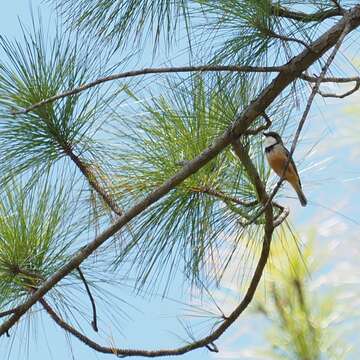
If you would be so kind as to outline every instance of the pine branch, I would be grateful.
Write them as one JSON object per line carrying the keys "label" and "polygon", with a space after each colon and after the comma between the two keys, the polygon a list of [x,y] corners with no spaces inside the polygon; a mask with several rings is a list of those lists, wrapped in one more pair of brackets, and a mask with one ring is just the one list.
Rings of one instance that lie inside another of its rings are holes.
{"label": "pine branch", "polygon": [[[220,337],[226,330],[240,315],[251,301],[261,277],[269,255],[271,241],[273,229],[273,217],[271,208],[266,211],[265,237],[263,243],[263,248],[260,259],[248,290],[243,300],[235,310],[223,322],[217,329],[204,339],[192,343],[184,347],[173,350],[160,350],[156,351],[136,350],[130,350],[113,348],[105,348],[93,342],[89,339],[61,320],[44,302],[43,305],[47,310],[51,317],[63,328],[71,333],[83,342],[100,352],[111,353],[121,357],[132,356],[157,357],[159,356],[180,355],[193,349],[201,347],[205,347],[211,351],[218,352],[218,348],[214,345],[214,341]],[[254,183],[257,190],[261,203],[265,204],[268,198],[265,189],[257,172],[249,157],[244,149],[240,149],[240,158]],[[241,145],[235,142],[234,146],[237,152]]]}
{"label": "pine branch", "polygon": [[32,105],[24,110],[11,112],[13,116],[29,113],[37,108],[47,104],[66,97],[75,95],[86,90],[104,83],[120,79],[152,74],[173,73],[196,72],[249,72],[253,73],[270,72],[280,72],[283,68],[282,66],[264,67],[242,66],[232,65],[202,65],[198,66],[167,67],[163,68],[147,68],[119,73],[109,76],[97,79],[93,81],[73,89],[70,89],[64,92],[41,101]]}
{"label": "pine branch", "polygon": [[273,4],[271,6],[271,12],[273,16],[281,17],[306,23],[313,22],[318,22],[323,21],[329,18],[344,15],[341,9],[337,8],[321,11],[310,14],[298,11],[293,11],[279,5]]}
{"label": "pine branch", "polygon": [[[317,93],[323,97],[326,98],[326,97],[339,98],[341,99],[351,95],[357,91],[360,87],[360,77],[331,77],[327,78],[323,78],[320,83],[329,83],[327,82],[335,83],[342,83],[355,82],[354,86],[348,91],[341,94],[332,93],[328,93],[324,92],[319,89],[318,89]],[[311,83],[316,83],[319,79],[319,77],[313,77],[305,75],[301,75],[303,76],[301,78]]]}
{"label": "pine branch", "polygon": [[265,29],[263,32],[264,34],[273,38],[278,39],[285,42],[294,42],[299,44],[310,50],[310,48],[308,44],[304,41],[303,40],[292,37],[287,36],[278,34],[273,31],[270,29]]}
{"label": "pine branch", "polygon": [[221,191],[217,190],[207,187],[194,187],[190,189],[190,190],[194,192],[204,193],[217,198],[224,201],[230,201],[238,205],[240,205],[246,207],[250,207],[254,206],[259,202],[255,201],[247,202],[242,200],[238,198],[227,194]]}
{"label": "pine branch", "polygon": [[[262,205],[266,204],[268,200],[268,196],[264,185],[253,163],[250,158],[247,150],[241,143],[239,139],[236,139],[232,144],[233,149],[238,158],[245,168],[248,175],[249,175],[250,179],[256,190],[257,196],[259,201]],[[271,206],[268,207],[272,208]]]}
{"label": "pine branch", "polygon": [[39,301],[45,310],[58,326],[59,326],[64,330],[68,332],[77,338],[83,343],[95,350],[102,353],[112,354],[116,354],[116,350],[111,347],[105,347],[96,343],[85,335],[80,332],[66,322],[59,316],[56,313],[43,297]]}
{"label": "pine branch", "polygon": [[180,355],[196,349],[204,347],[213,352],[219,352],[214,343],[238,318],[251,302],[256,290],[269,256],[271,239],[273,230],[272,221],[272,212],[269,208],[265,215],[267,219],[264,238],[261,255],[253,276],[249,287],[242,301],[226,319],[213,331],[207,336],[182,347],[176,349],[166,350],[157,350],[153,351],[136,349],[122,349],[114,347],[105,347],[96,343],[75,329],[60,318],[52,309],[42,297],[39,301],[54,321],[62,328],[76,337],[88,346],[101,353],[113,354],[120,357],[136,356],[149,357],[156,357]]}
{"label": "pine branch", "polygon": [[[266,211],[265,216],[266,221],[264,239],[260,257],[249,287],[243,299],[230,315],[226,317],[222,323],[213,331],[207,336],[200,340],[195,341],[185,346],[176,349],[166,350],[158,350],[152,351],[136,349],[121,349],[114,347],[105,347],[93,341],[60,318],[42,297],[39,301],[50,316],[59,326],[77,338],[86,345],[97,351],[102,353],[113,354],[119,357],[138,356],[149,357],[153,357],[181,355],[198,348],[204,347],[213,352],[218,352],[218,348],[214,343],[238,318],[251,302],[261,278],[270,253],[270,245],[274,228],[273,223],[273,215],[272,208],[269,207]],[[267,195],[255,168],[247,154],[247,157],[243,158],[245,167],[251,177],[256,183],[255,185],[259,192],[258,195],[262,204],[266,203]]]}
{"label": "pine branch", "polygon": [[13,314],[17,312],[19,308],[19,306],[2,312],[0,312],[0,318],[3,317]]}
{"label": "pine branch", "polygon": [[[301,75],[307,68],[317,60],[328,50],[336,44],[346,28],[351,31],[360,26],[360,5],[356,5],[349,13],[349,17],[343,18],[310,45],[312,51],[306,49],[287,64],[274,79],[259,95],[256,100],[249,104],[238,117],[230,128],[214,141],[215,142],[195,158],[189,162],[172,177],[142,200],[137,203],[121,216],[115,223],[89,243],[77,251],[69,261],[42,284],[19,308],[17,312],[0,325],[0,335],[2,335],[16,323],[26,311],[40,299],[62,279],[75,269],[100,246],[131,220],[140,214],[146,209],[164,196],[171,190],[206,164],[235,140],[257,119],[285,88]],[[201,347],[213,342],[232,324],[250,303],[260,279],[267,260],[273,227],[272,218],[270,214],[270,205],[265,208],[265,214],[268,219],[265,230],[262,253],[249,288],[242,302],[228,318],[229,321],[224,322],[210,335],[187,347],[180,348],[179,354]]]}
{"label": "pine branch", "polygon": [[353,88],[348,91],[341,94],[331,93],[327,93],[320,90],[317,91],[319,95],[320,95],[325,98],[338,98],[342,99],[353,94],[354,93],[360,88],[360,80],[359,80],[357,81],[356,81],[353,87]]}
{"label": "pine branch", "polygon": [[[351,77],[323,77],[325,78],[321,79],[321,83],[330,83],[328,82],[337,83],[344,83],[360,81],[360,77],[358,76],[355,76]],[[306,74],[302,74],[300,77],[301,79],[312,83],[316,83],[319,79],[319,77],[317,76],[310,76]]]}
{"label": "pine branch", "polygon": [[122,209],[118,206],[112,197],[110,196],[97,179],[97,178],[90,166],[84,162],[81,158],[74,153],[70,146],[66,146],[63,148],[65,153],[74,163],[85,177],[90,185],[103,200],[109,207],[113,212],[119,216],[121,216],[123,213]]}

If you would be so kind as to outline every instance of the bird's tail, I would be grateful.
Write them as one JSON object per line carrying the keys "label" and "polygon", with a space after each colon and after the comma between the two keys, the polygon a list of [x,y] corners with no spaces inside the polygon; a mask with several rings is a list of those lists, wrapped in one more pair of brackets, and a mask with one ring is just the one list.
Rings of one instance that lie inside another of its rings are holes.
{"label": "bird's tail", "polygon": [[307,205],[307,200],[301,188],[302,187],[298,187],[296,190],[298,197],[300,202],[303,207]]}

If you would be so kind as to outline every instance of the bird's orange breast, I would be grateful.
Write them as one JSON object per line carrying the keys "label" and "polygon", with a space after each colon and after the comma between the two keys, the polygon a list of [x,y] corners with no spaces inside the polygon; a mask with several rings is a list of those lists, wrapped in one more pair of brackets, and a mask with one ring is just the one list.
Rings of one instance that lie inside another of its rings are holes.
{"label": "bird's orange breast", "polygon": [[[287,163],[287,158],[288,160],[286,153],[284,153],[280,147],[281,146],[276,146],[268,153],[266,153],[269,164],[274,171],[275,171],[277,175],[281,177],[283,173],[283,171]],[[292,184],[293,186],[298,183],[298,177],[295,170],[290,162],[289,164],[285,174],[284,178]]]}

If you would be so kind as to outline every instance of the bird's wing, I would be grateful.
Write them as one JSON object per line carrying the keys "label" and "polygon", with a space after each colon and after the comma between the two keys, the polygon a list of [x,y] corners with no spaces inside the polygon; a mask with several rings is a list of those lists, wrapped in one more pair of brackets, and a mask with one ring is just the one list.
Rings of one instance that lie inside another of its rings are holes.
{"label": "bird's wing", "polygon": [[298,176],[300,187],[301,185],[301,183],[299,175],[295,164],[292,157],[291,158],[290,155],[290,152],[284,147],[287,158],[288,158],[290,157],[290,162],[291,166],[293,167],[295,172],[296,172],[297,178]]}

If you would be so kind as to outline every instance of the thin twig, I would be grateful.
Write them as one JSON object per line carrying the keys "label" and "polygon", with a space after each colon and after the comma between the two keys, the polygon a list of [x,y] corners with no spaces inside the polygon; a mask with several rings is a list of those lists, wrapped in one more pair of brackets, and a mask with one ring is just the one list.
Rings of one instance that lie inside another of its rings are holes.
{"label": "thin twig", "polygon": [[[341,94],[329,93],[322,92],[321,90],[318,90],[318,94],[319,94],[323,97],[344,98],[356,92],[360,87],[360,79],[359,75],[354,77],[330,77],[326,78],[324,77],[321,81],[321,83],[342,83],[355,82],[353,88],[346,92]],[[311,83],[315,83],[317,82],[319,78],[315,76],[309,76],[305,74],[304,73],[301,77],[302,79]]]}
{"label": "thin twig", "polygon": [[358,81],[356,81],[354,86],[353,87],[353,88],[346,92],[341,94],[331,93],[327,93],[320,90],[318,90],[318,94],[325,98],[338,98],[342,99],[353,94],[354,93],[360,88],[360,80]]}
{"label": "thin twig", "polygon": [[[280,213],[276,215],[276,216],[273,223],[274,228],[280,226],[286,219],[289,215],[290,213],[290,209],[281,205],[274,201],[272,201],[272,205],[280,210]],[[238,220],[238,223],[244,228],[245,228],[251,225],[263,225],[265,221],[261,221],[257,219],[260,217],[256,215],[255,217],[246,216],[242,216],[248,220],[244,222]],[[236,213],[236,211],[232,210]]]}
{"label": "thin twig", "polygon": [[311,47],[304,41],[303,40],[278,34],[273,31],[269,29],[266,29],[264,32],[265,34],[273,38],[275,38],[285,42],[295,42],[303,46],[309,50],[312,51]]}
{"label": "thin twig", "polygon": [[[326,83],[330,82],[337,83],[344,83],[360,81],[360,77],[358,76],[354,76],[352,77],[324,77],[321,81],[321,83]],[[300,78],[309,82],[316,83],[319,79],[319,77],[317,76],[310,76],[306,74],[302,74],[301,73]]]}
{"label": "thin twig", "polygon": [[335,6],[342,15],[346,12],[344,8],[341,6],[339,1],[337,0],[331,0],[334,4]]}
{"label": "thin twig", "polygon": [[223,192],[207,187],[193,187],[189,190],[196,192],[207,194],[215,197],[221,200],[226,201],[230,201],[242,206],[246,207],[250,207],[255,206],[258,202],[256,201],[246,202],[236,197],[234,197]]}
{"label": "thin twig", "polygon": [[265,120],[265,124],[258,127],[259,128],[253,129],[249,129],[243,132],[245,133],[242,134],[247,135],[256,135],[268,129],[272,124],[272,122],[269,116],[264,112],[262,115],[262,116]]}
{"label": "thin twig", "polygon": [[16,313],[16,312],[19,308],[19,306],[2,312],[0,312],[0,318]]}
{"label": "thin twig", "polygon": [[121,209],[100,183],[90,165],[86,164],[81,158],[74,153],[70,146],[64,146],[63,149],[65,153],[74,163],[85,177],[90,185],[103,200],[116,215],[121,216],[123,213],[122,209]]}
{"label": "thin twig", "polygon": [[289,215],[290,214],[290,210],[288,207],[284,207],[273,201],[272,203],[273,205],[281,210],[280,214],[274,219],[273,226],[276,227],[280,226],[286,219]]}
{"label": "thin twig", "polygon": [[[74,270],[100,246],[130,221],[164,196],[170,191],[210,161],[250,127],[251,125],[282,92],[288,86],[327,51],[336,44],[343,31],[348,19],[341,19],[338,23],[331,27],[310,45],[314,51],[306,49],[292,59],[288,63],[269,85],[265,87],[256,100],[249,104],[236,119],[233,124],[206,149],[194,159],[189,162],[173,176],[128,210],[113,224],[93,240],[73,254],[69,261],[59,269],[49,278],[20,306],[19,310],[0,325],[0,336],[4,334],[41,298],[61,280]],[[248,305],[253,296],[262,273],[262,269],[266,263],[268,255],[268,247],[264,246],[262,252],[255,274],[251,281],[251,285],[243,301],[235,311],[230,315],[229,319],[235,319],[230,323],[223,324],[210,336],[181,349],[181,354],[200,347],[217,339],[237,318]],[[360,4],[350,10],[350,31],[360,26]],[[265,226],[264,245],[271,242],[272,228],[272,220],[270,225]]]}
{"label": "thin twig", "polygon": [[233,141],[232,146],[235,153],[238,157],[240,161],[243,165],[250,179],[256,190],[257,196],[259,201],[262,205],[266,204],[268,200],[268,196],[266,192],[265,187],[253,163],[252,162],[246,149],[240,141],[241,140],[237,139]]}
{"label": "thin twig", "polygon": [[187,66],[175,67],[153,68],[146,68],[138,70],[123,72],[100,78],[86,84],[84,84],[76,88],[70,89],[62,93],[58,94],[34,104],[27,108],[22,110],[12,112],[12,115],[16,115],[25,114],[37,108],[47,104],[66,97],[75,95],[81,92],[104,83],[120,79],[133,77],[152,74],[171,73],[196,72],[270,72],[280,72],[283,68],[282,66],[264,67],[243,66],[231,65],[201,65],[199,66]]}
{"label": "thin twig", "polygon": [[92,306],[93,316],[93,320],[91,323],[92,326],[95,332],[98,332],[97,321],[97,317],[96,306],[95,301],[90,290],[90,288],[87,282],[83,273],[80,268],[79,266],[77,269],[77,270],[84,285],[87,293],[89,297]]}
{"label": "thin twig", "polygon": [[76,337],[85,344],[97,351],[104,353],[108,353],[112,354],[113,353],[112,348],[106,348],[100,345],[93,341],[83,334],[78,331],[62,319],[61,319],[43,297],[39,301],[40,303],[46,311],[55,322],[57,324],[63,329],[70,333]]}
{"label": "thin twig", "polygon": [[206,347],[210,352],[213,352],[218,353],[219,351],[217,346],[215,345],[217,344],[211,343],[209,344],[207,344]]}
{"label": "thin twig", "polygon": [[35,279],[43,281],[44,279],[43,275],[40,274],[32,271],[27,270],[17,267],[16,266],[13,270],[15,274],[19,274],[24,275],[24,276],[33,280]]}

